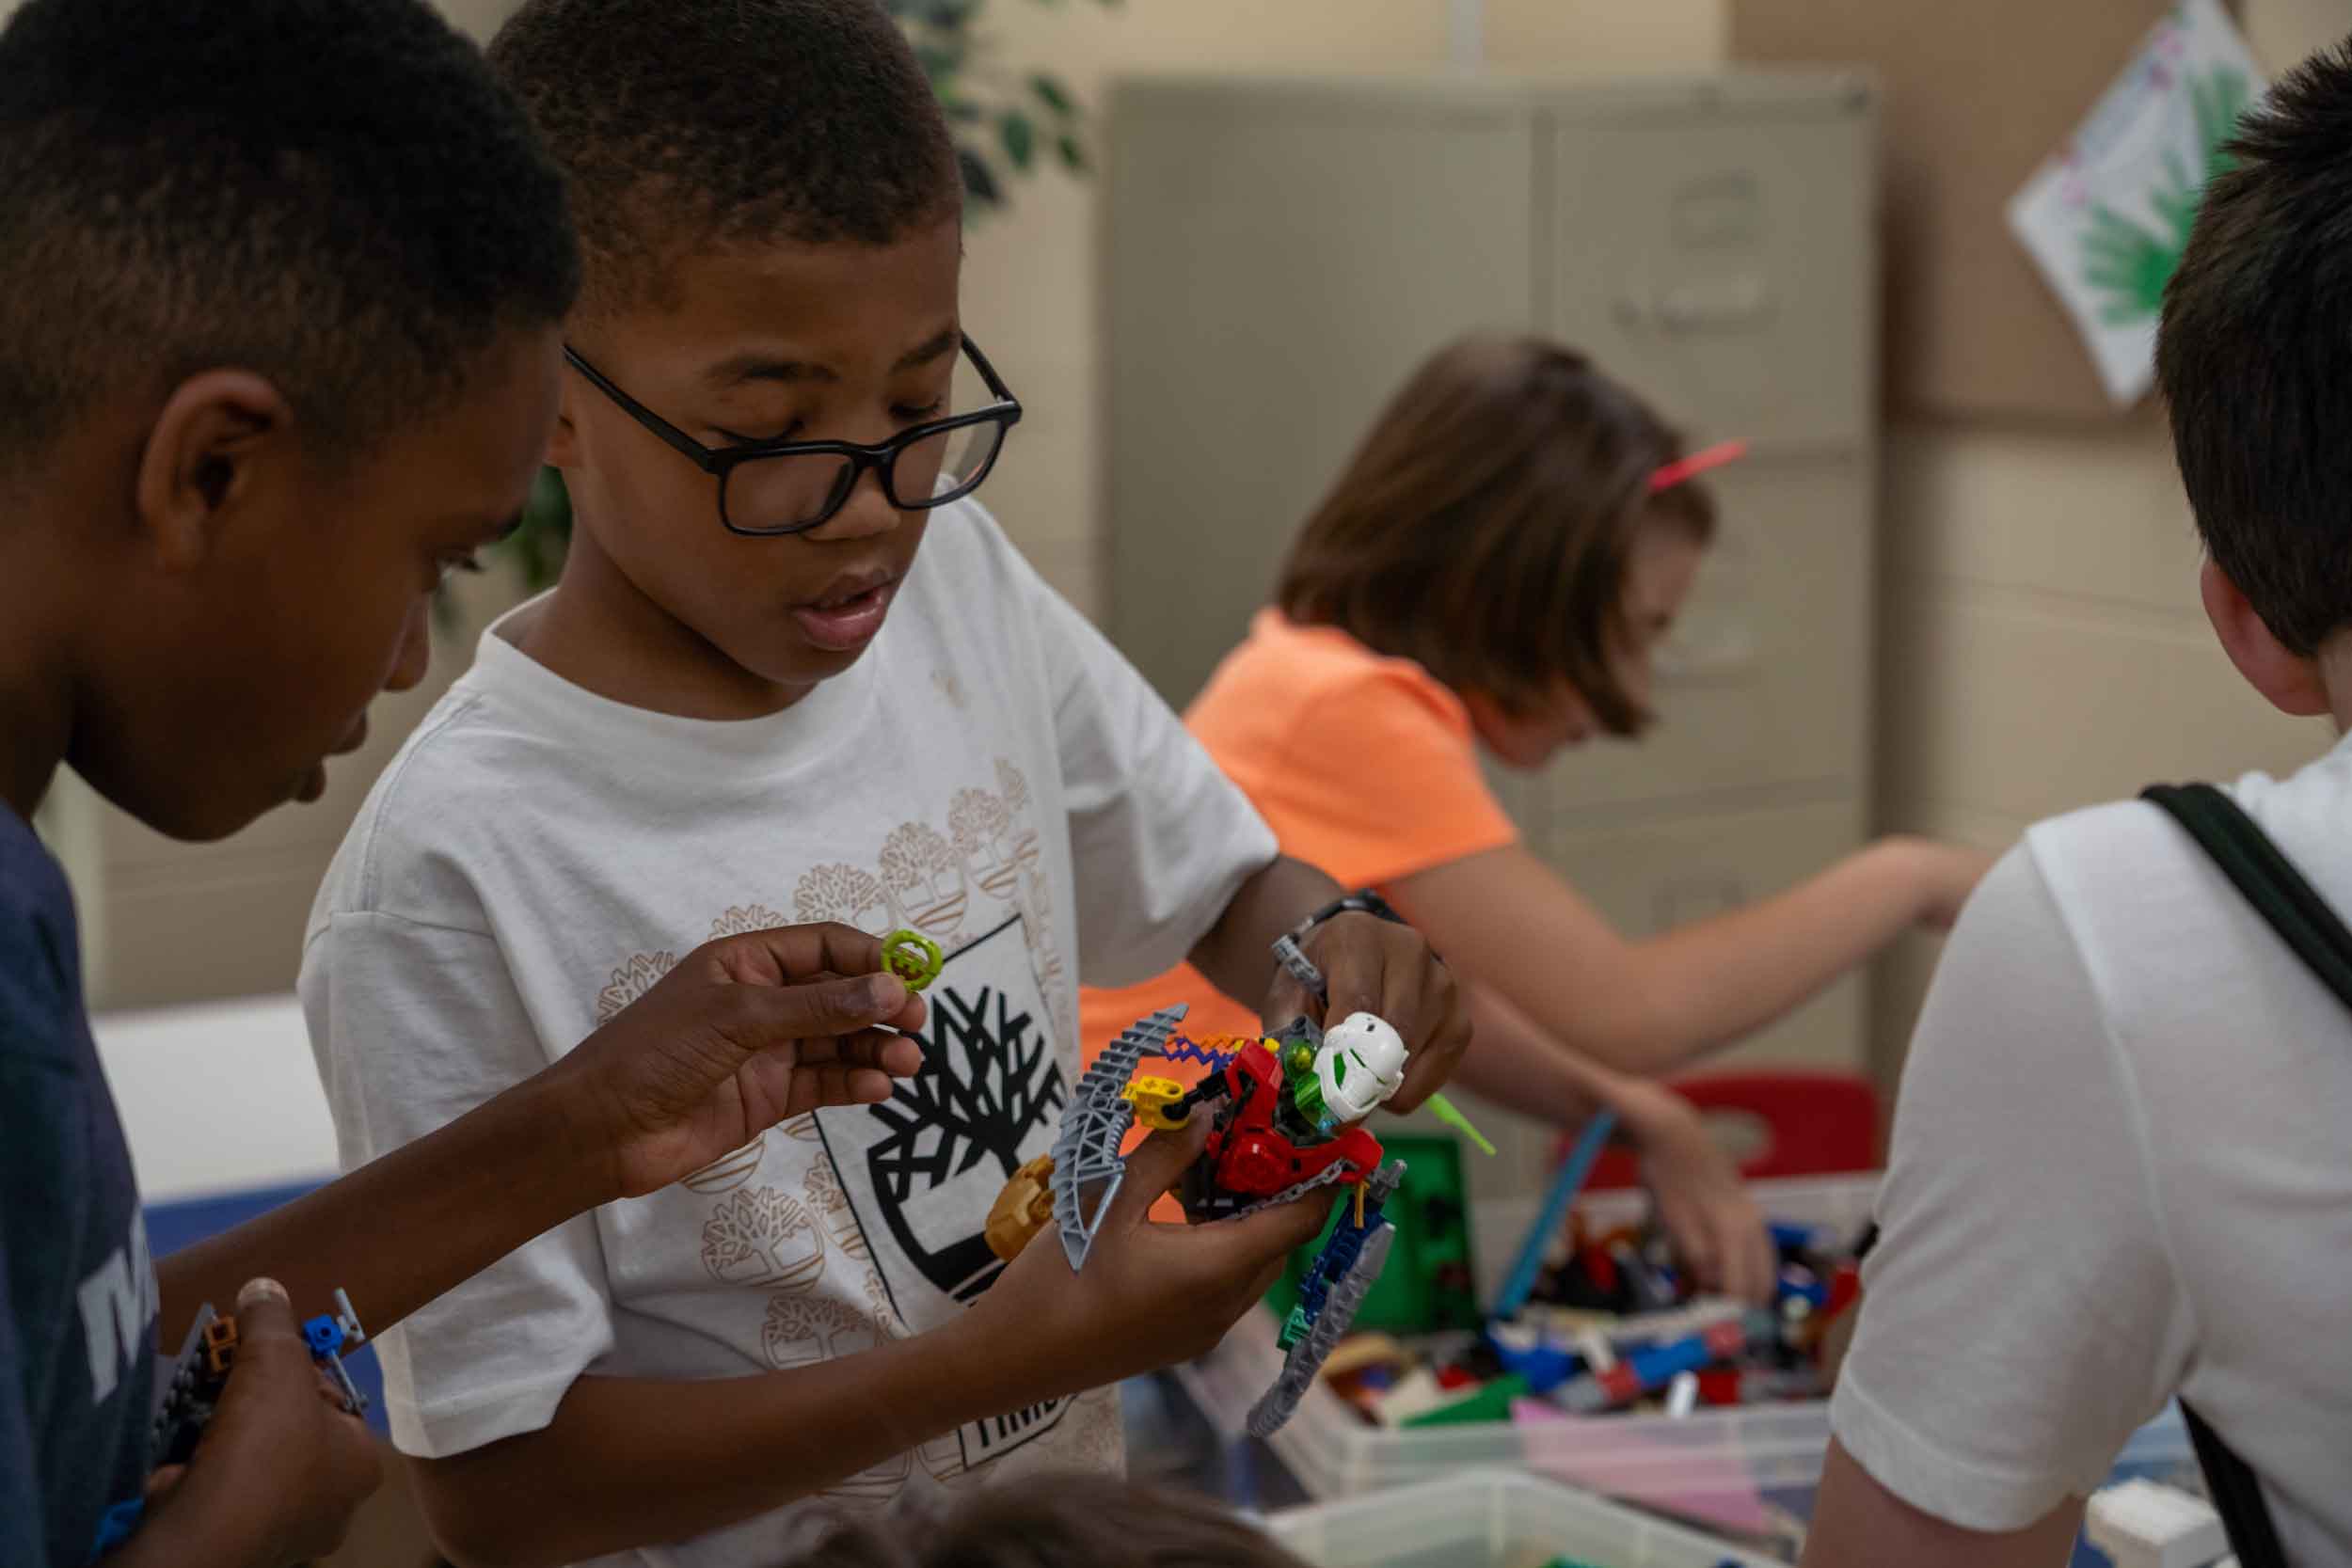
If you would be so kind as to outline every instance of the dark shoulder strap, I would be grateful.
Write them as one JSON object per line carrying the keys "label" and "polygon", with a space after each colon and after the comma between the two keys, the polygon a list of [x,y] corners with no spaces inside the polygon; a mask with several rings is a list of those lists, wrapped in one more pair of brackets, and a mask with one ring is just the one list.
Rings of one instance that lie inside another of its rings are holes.
{"label": "dark shoulder strap", "polygon": [[2167,811],[2193,836],[2257,911],[2323,984],[2352,1008],[2352,932],[2279,848],[2228,795],[2207,784],[2151,786],[2142,797]]}
{"label": "dark shoulder strap", "polygon": [[[2324,899],[2251,818],[2225,793],[2206,784],[2151,786],[2143,796],[2178,820],[2278,935],[2347,1007],[2352,1007],[2352,934]],[[2211,1495],[2241,1568],[2290,1568],[2255,1472],[2196,1411],[2183,1402],[2184,1418]]]}

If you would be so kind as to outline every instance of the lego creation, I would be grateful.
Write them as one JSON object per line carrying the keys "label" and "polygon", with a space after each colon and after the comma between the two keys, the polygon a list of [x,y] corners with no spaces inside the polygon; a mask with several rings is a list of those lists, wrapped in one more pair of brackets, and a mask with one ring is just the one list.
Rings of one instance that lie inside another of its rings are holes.
{"label": "lego creation", "polygon": [[[1073,1271],[1084,1267],[1095,1236],[1126,1175],[1120,1147],[1133,1125],[1168,1131],[1189,1126],[1196,1113],[1213,1118],[1203,1153],[1185,1172],[1176,1191],[1187,1216],[1195,1222],[1234,1216],[1335,1184],[1355,1189],[1337,1227],[1309,1269],[1281,1338],[1288,1355],[1281,1374],[1249,1415],[1250,1430],[1262,1435],[1282,1425],[1353,1319],[1395,1239],[1382,1208],[1406,1175],[1402,1162],[1385,1161],[1381,1143],[1358,1123],[1402,1086],[1406,1052],[1398,1032],[1372,1013],[1352,1013],[1327,1032],[1303,1016],[1271,1037],[1188,1040],[1175,1033],[1187,1009],[1181,1005],[1157,1011],[1125,1029],[1078,1078],[1050,1155],[1024,1164],[998,1196],[985,1231],[992,1251],[1010,1262],[1051,1219]],[[1211,1069],[1194,1088],[1136,1070],[1149,1059],[1199,1062]],[[1287,936],[1275,944],[1279,961],[1312,991],[1326,995],[1321,974]]]}
{"label": "lego creation", "polygon": [[[169,1375],[159,1384],[149,1445],[149,1469],[187,1464],[215,1411],[233,1366],[239,1338],[233,1318],[222,1318],[209,1303],[200,1306]],[[341,1357],[367,1338],[345,1291],[335,1291],[336,1313],[316,1315],[301,1323],[300,1331],[314,1362],[338,1384],[347,1414],[363,1414],[369,1402],[351,1378]],[[111,1506],[102,1517],[91,1555],[95,1560],[130,1540],[144,1520],[144,1499],[129,1497]]]}

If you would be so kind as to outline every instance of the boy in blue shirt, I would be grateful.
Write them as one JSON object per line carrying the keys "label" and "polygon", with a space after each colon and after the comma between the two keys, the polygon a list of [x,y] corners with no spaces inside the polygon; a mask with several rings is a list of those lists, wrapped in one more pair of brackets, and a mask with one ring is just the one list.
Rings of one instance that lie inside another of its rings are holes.
{"label": "boy in blue shirt", "polygon": [[[221,837],[284,800],[316,798],[324,758],[358,744],[370,698],[421,678],[430,599],[443,573],[506,530],[536,472],[556,403],[561,321],[579,277],[560,177],[474,49],[414,0],[30,0],[0,41],[0,1561],[75,1568],[91,1558],[104,1513],[151,1493],[145,1524],[110,1561],[272,1568],[330,1550],[377,1467],[366,1431],[327,1396],[294,1325],[345,1286],[365,1326],[381,1328],[567,1214],[672,1180],[777,1119],[829,1101],[875,1101],[915,1064],[914,1044],[868,1025],[917,1026],[922,1006],[884,974],[873,939],[840,927],[765,932],[699,948],[624,1018],[544,1073],[432,1137],[263,1219],[151,1267],[127,1148],[91,1042],[67,882],[27,823],[61,764],[149,824],[183,839]],[[157,1341],[176,1344],[204,1302],[236,1313],[243,1341],[215,1419],[178,1476],[147,1476]]]}

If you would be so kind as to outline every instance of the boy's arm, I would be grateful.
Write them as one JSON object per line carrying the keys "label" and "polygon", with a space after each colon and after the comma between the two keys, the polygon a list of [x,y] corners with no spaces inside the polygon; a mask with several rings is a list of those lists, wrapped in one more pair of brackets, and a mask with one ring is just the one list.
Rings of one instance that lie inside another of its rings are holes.
{"label": "boy's arm", "polygon": [[1983,1532],[1960,1528],[1909,1505],[1881,1485],[1833,1439],[1802,1560],[1804,1568],[1872,1568],[1897,1562],[1908,1568],[2057,1568],[2071,1557],[2085,1506],[2079,1496],[2065,1498],[2030,1525],[2016,1530]]}
{"label": "boy's arm", "polygon": [[561,1221],[605,1202],[653,1190],[739,1147],[772,1123],[818,1105],[886,1099],[889,1075],[914,1071],[919,1048],[875,1026],[917,1027],[922,1005],[881,969],[879,941],[847,927],[817,925],[754,933],[699,948],[629,1008],[547,1069],[305,1198],[158,1262],[161,1343],[175,1346],[201,1304],[231,1301],[248,1277],[277,1277],[306,1316],[329,1307],[334,1290],[345,1288],[371,1334],[385,1329]]}
{"label": "boy's arm", "polygon": [[1565,1129],[1579,1128],[1600,1108],[1614,1113],[1621,1135],[1642,1154],[1645,1178],[1679,1257],[1707,1286],[1750,1301],[1769,1301],[1779,1266],[1760,1211],[1747,1191],[1735,1161],[1713,1141],[1693,1106],[1664,1085],[1611,1071],[1583,1059],[1544,1032],[1488,986],[1470,986],[1477,1047],[1465,1057],[1456,1081],[1487,1100]]}
{"label": "boy's arm", "polygon": [[[1889,1165],[1875,1206],[1881,1237],[1865,1260],[1859,1319],[1832,1399],[1831,1421],[1845,1461],[1821,1497],[1829,1526],[1807,1560],[1818,1563],[2062,1561],[2064,1551],[2034,1556],[2069,1527],[2070,1501],[2101,1485],[2132,1430],[2156,1414],[2185,1374],[2196,1340],[2191,1310],[2171,1267],[2137,1093],[2080,947],[2042,870],[2043,826],[1992,870],[1954,932],[1927,998],[1904,1075]],[[1915,1560],[1864,1531],[1899,1527],[1923,1544]],[[2083,846],[2058,841],[2061,863],[2080,868]],[[2109,879],[2109,890],[2137,895],[2128,879]],[[2083,831],[2078,820],[2054,825],[2057,833]]]}
{"label": "boy's arm", "polygon": [[1468,978],[1490,985],[1571,1048],[1618,1070],[1640,1075],[1662,1074],[1754,1032],[1796,1007],[1915,925],[1947,926],[1990,860],[1979,852],[1909,838],[1877,842],[1773,898],[1637,941],[1622,937],[1595,908],[1525,848],[1514,845],[1402,877],[1388,892]]}
{"label": "boy's arm", "polygon": [[1129,1174],[1081,1272],[1074,1276],[1050,1233],[1031,1244],[964,1315],[930,1333],[815,1366],[751,1377],[689,1382],[581,1376],[545,1428],[416,1467],[420,1495],[437,1538],[464,1568],[534,1568],[698,1535],[808,1496],[965,1423],[1096,1386],[1205,1352],[1268,1289],[1289,1254],[1319,1231],[1331,1201],[1322,1195],[1208,1227],[1152,1225],[1146,1212],[1198,1153],[1206,1125],[1184,1134],[1154,1134],[1128,1160]]}
{"label": "boy's arm", "polygon": [[[1323,921],[1301,938],[1301,947],[1323,973],[1330,994],[1321,1015],[1331,1022],[1358,1011],[1371,1011],[1391,1023],[1411,1048],[1404,1085],[1385,1105],[1399,1115],[1417,1107],[1450,1078],[1470,1045],[1471,1026],[1468,999],[1419,930],[1367,913],[1349,911]],[[1278,1022],[1310,1009],[1308,993],[1272,958],[1273,942],[1346,891],[1325,873],[1288,856],[1279,856],[1244,881],[1217,921],[1188,955],[1190,962],[1225,994]]]}

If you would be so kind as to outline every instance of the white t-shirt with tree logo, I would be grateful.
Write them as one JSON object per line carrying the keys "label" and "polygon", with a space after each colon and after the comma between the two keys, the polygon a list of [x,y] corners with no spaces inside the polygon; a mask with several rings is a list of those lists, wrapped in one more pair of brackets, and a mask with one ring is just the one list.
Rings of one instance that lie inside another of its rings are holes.
{"label": "white t-shirt with tree logo", "polygon": [[[379,1340],[394,1440],[408,1453],[441,1456],[543,1427],[581,1373],[696,1380],[788,1369],[934,1327],[987,1289],[999,1268],[980,1231],[1004,1178],[1048,1146],[1079,1063],[1076,985],[1131,983],[1176,964],[1277,847],[1261,819],[1126,662],[1029,569],[980,509],[961,502],[938,513],[885,627],[859,663],[781,714],[742,723],[688,721],[603,700],[535,663],[491,627],[472,669],[436,707],[380,780],[338,855],[310,921],[300,988],[347,1166],[415,1139],[547,1065],[644,992],[685,953],[712,936],[812,919],[924,930],[948,956],[929,1000],[924,1069],[888,1102],[803,1116],[659,1194],[607,1206],[534,1241]],[[807,1502],[676,1546],[622,1554],[615,1563],[765,1566],[809,1538],[829,1505],[854,1509],[1045,1467],[1116,1467],[1122,1462],[1116,1391],[1103,1390],[949,1432]]]}

